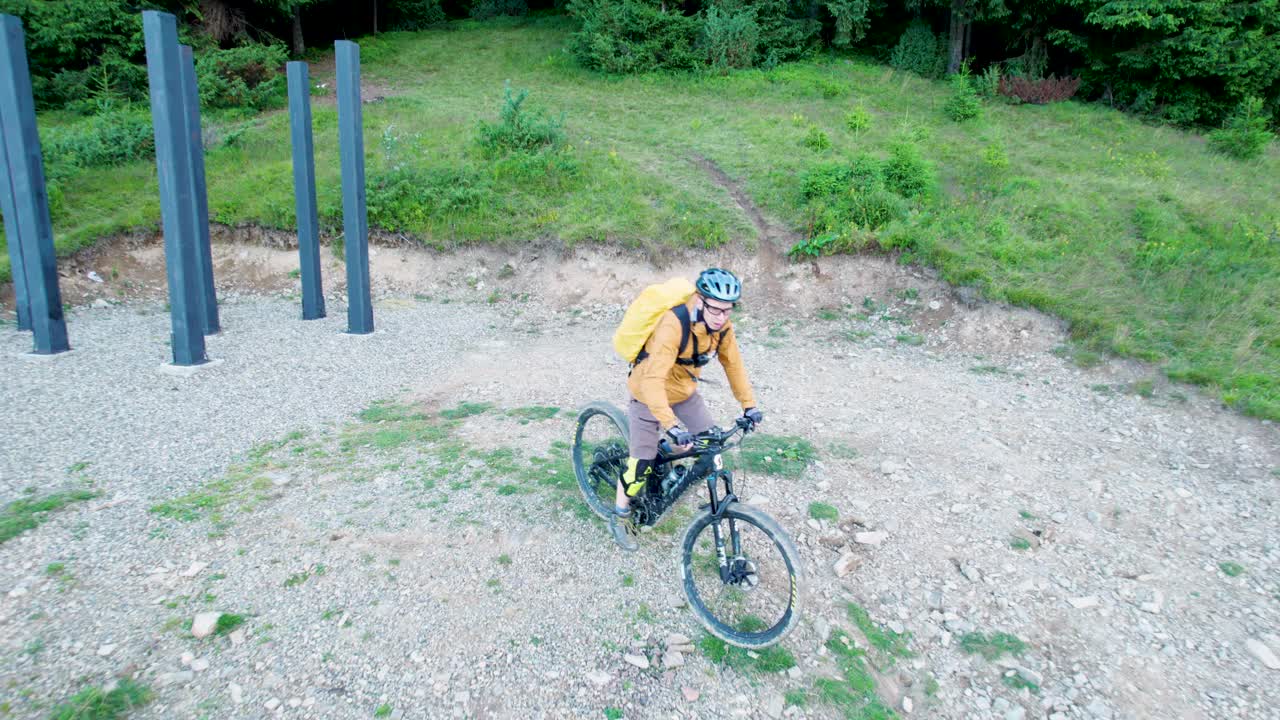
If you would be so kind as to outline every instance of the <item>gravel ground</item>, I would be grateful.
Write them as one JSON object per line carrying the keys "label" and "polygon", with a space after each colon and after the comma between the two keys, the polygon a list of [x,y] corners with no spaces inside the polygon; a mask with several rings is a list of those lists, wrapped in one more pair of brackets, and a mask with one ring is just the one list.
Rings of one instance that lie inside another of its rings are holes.
{"label": "gravel ground", "polygon": [[[1014,338],[974,352],[981,339],[948,333],[967,321],[904,338],[901,320],[917,310],[951,311],[952,296],[926,284],[917,299],[886,309],[899,320],[783,314],[742,319],[744,349],[772,434],[806,436],[820,456],[798,480],[751,475],[742,492],[793,533],[809,572],[804,621],[782,644],[798,665],[782,674],[727,669],[696,650],[668,669],[659,660],[667,646],[702,636],[679,595],[674,566],[676,533],[650,532],[635,556],[616,552],[560,479],[575,408],[598,398],[621,403],[623,367],[608,358],[617,306],[557,312],[538,302],[498,306],[383,300],[373,338],[344,337],[342,316],[304,324],[287,301],[245,299],[224,307],[226,332],[209,345],[224,364],[189,379],[160,375],[168,317],[136,306],[83,313],[72,326],[73,355],[49,362],[18,358],[30,340],[8,328],[0,332],[9,436],[1,466],[6,497],[89,482],[103,494],[0,546],[0,678],[13,717],[40,717],[77,690],[130,676],[154,689],[155,699],[130,718],[603,717],[874,717],[819,701],[814,682],[841,676],[824,640],[843,629],[869,654],[879,698],[902,715],[944,718],[1280,718],[1280,671],[1266,665],[1280,648],[1280,551],[1277,515],[1280,445],[1275,426],[1231,415],[1186,389],[1158,383],[1125,393],[1150,372],[1119,362],[1084,371],[1041,349],[1018,348],[1019,325],[981,308],[982,331]],[[966,633],[1015,634],[1028,648],[989,660],[961,649]],[[197,639],[189,632],[195,615],[208,611],[242,614],[240,633]],[[849,617],[850,601],[911,652],[890,660]],[[355,414],[386,398],[422,414],[383,419]],[[567,409],[551,418],[523,423],[507,411],[535,405]],[[819,500],[838,508],[840,522],[810,521],[809,504]],[[721,383],[705,389],[718,417],[734,411]],[[463,402],[488,404],[449,424],[438,415]],[[503,484],[546,471],[549,482],[507,493]],[[147,511],[163,501],[191,516]],[[807,694],[801,708],[783,703],[787,692]]]}

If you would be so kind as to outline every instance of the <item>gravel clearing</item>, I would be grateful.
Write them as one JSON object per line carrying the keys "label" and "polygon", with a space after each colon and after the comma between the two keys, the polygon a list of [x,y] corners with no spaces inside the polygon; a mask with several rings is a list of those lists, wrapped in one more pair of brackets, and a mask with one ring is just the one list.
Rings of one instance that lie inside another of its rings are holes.
{"label": "gravel clearing", "polygon": [[[1280,440],[1275,426],[1225,412],[1187,388],[1142,383],[1152,371],[1122,362],[1084,370],[1048,351],[1057,341],[1020,314],[959,302],[942,286],[919,282],[911,294],[878,297],[873,313],[857,294],[825,319],[780,308],[738,318],[747,363],[767,417],[764,433],[808,438],[819,457],[797,478],[749,473],[738,490],[792,533],[810,575],[801,625],[781,644],[796,662],[779,673],[727,667],[711,660],[677,586],[675,546],[696,497],[630,555],[615,551],[564,475],[576,407],[598,398],[622,403],[624,367],[609,357],[618,306],[423,302],[403,296],[380,300],[373,337],[346,337],[342,312],[312,324],[298,320],[296,302],[245,298],[223,305],[224,333],[210,340],[210,355],[225,362],[189,379],[162,375],[169,319],[154,305],[76,311],[70,356],[42,361],[22,358],[30,338],[0,329],[1,410],[10,423],[0,467],[6,501],[67,487],[93,487],[102,496],[70,506],[0,547],[0,675],[9,716],[38,718],[79,690],[130,677],[155,692],[130,718],[597,718],[882,717],[823,700],[818,684],[844,678],[833,641],[846,635],[863,656],[879,702],[904,718],[1280,718],[1280,540]],[[723,381],[704,388],[718,418],[736,411]],[[836,508],[838,520],[810,518],[815,501]],[[555,415],[511,412],[532,406],[561,408]]]}
{"label": "gravel clearing", "polygon": [[347,335],[345,308],[330,302],[328,318],[302,322],[298,303],[277,299],[241,298],[220,304],[223,332],[207,338],[208,357],[219,363],[188,378],[165,375],[159,368],[169,362],[170,316],[162,306],[149,305],[77,310],[69,318],[72,352],[48,358],[30,358],[30,335],[7,327],[0,331],[0,353],[5,383],[0,408],[9,430],[0,462],[0,497],[10,501],[29,487],[50,488],[66,484],[68,467],[87,461],[90,475],[109,480],[110,493],[148,500],[188,488],[191,484],[225,469],[229,459],[250,447],[293,430],[311,430],[340,419],[409,384],[428,379],[453,363],[456,350],[488,333],[490,311],[482,306],[445,305],[383,300],[377,309],[374,334],[363,336]]}

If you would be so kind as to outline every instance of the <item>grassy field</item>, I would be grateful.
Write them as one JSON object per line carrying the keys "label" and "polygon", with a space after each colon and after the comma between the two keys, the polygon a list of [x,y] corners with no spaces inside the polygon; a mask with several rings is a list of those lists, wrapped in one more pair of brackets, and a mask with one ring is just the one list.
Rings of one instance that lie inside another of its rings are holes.
{"label": "grassy field", "polygon": [[[847,165],[861,153],[884,159],[892,146],[907,146],[928,164],[925,187],[892,222],[860,234],[867,249],[886,248],[941,269],[948,281],[980,288],[987,296],[1048,311],[1070,320],[1080,351],[1111,351],[1156,362],[1173,378],[1211,386],[1227,403],[1250,414],[1280,420],[1280,152],[1273,146],[1263,160],[1244,164],[1210,153],[1201,136],[1148,125],[1107,109],[1074,103],[1035,107],[988,102],[981,118],[958,125],[945,115],[948,87],[853,57],[836,56],[724,76],[601,77],[575,66],[562,47],[573,26],[560,17],[483,24],[461,23],[445,30],[361,39],[364,86],[387,99],[364,106],[371,225],[412,236],[431,246],[531,241],[622,244],[643,251],[755,241],[749,222],[692,158],[713,159],[766,210],[809,237],[816,205],[802,190],[815,168]],[[218,123],[207,159],[211,219],[292,228],[293,206],[287,115],[276,111],[248,121]],[[65,183],[55,230],[63,254],[110,233],[159,223],[154,167],[136,164],[84,171]],[[530,90],[526,106],[563,118],[566,139],[561,151],[489,157],[476,142],[478,121],[496,121],[506,83]],[[317,175],[322,222],[337,231],[342,221],[335,112],[331,94],[314,97]],[[868,126],[851,130],[846,117],[856,109],[865,110]]]}

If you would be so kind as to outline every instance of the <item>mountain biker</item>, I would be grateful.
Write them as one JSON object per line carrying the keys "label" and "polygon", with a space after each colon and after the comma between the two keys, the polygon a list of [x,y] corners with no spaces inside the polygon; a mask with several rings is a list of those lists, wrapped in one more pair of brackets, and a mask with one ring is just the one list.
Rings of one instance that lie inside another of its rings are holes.
{"label": "mountain biker", "polygon": [[630,436],[630,458],[617,486],[615,508],[608,525],[618,546],[629,553],[638,549],[631,518],[630,500],[649,485],[659,483],[652,470],[663,434],[678,453],[686,451],[693,442],[695,436],[713,427],[714,421],[697,387],[705,364],[718,357],[734,395],[743,408],[743,416],[758,425],[763,420],[745,370],[729,316],[741,296],[741,282],[731,271],[710,267],[700,273],[694,285],[695,291],[683,308],[691,333],[683,353],[679,352],[685,325],[676,307],[661,316],[628,375]]}

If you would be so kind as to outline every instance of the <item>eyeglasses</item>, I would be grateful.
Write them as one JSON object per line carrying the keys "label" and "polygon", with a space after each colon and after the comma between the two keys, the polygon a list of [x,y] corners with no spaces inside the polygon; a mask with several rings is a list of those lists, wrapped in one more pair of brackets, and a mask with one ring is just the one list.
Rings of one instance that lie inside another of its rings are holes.
{"label": "eyeglasses", "polygon": [[735,308],[732,306],[722,308],[711,305],[704,302],[703,307],[704,312],[708,315],[719,317],[725,317]]}

